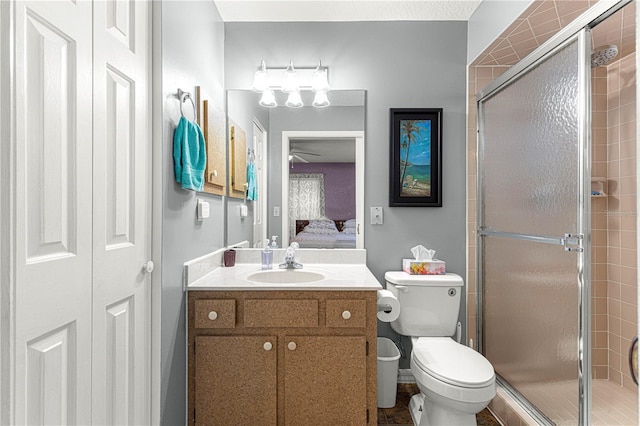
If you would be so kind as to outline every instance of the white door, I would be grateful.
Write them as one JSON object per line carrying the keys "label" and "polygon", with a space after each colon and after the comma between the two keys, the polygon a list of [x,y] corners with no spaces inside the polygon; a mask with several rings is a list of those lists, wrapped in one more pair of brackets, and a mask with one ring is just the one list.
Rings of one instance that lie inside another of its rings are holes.
{"label": "white door", "polygon": [[149,115],[150,55],[149,16],[150,2],[96,1],[94,5],[94,48],[93,195],[93,385],[92,412],[93,424],[149,424],[150,406],[150,294],[150,276],[142,267],[150,258],[150,119]]}
{"label": "white door", "polygon": [[257,200],[253,202],[253,215],[254,219],[253,228],[253,247],[263,247],[265,239],[267,238],[266,220],[267,210],[267,183],[266,185],[267,173],[266,155],[267,149],[267,135],[264,129],[259,123],[254,120],[253,125],[255,165],[258,193]]}
{"label": "white door", "polygon": [[14,424],[89,424],[91,420],[91,308],[92,286],[92,168],[91,57],[92,5],[88,2],[39,2],[17,1],[15,5],[15,131],[14,193],[15,235],[15,280],[13,285],[14,359],[13,412],[10,421]]}
{"label": "white door", "polygon": [[[11,338],[9,424],[149,424],[149,402],[150,280],[140,271],[149,254],[150,173],[147,50],[149,13],[147,2],[15,1],[13,52],[16,67],[11,85],[14,89],[15,137],[10,143],[12,179],[10,185],[12,236],[10,286],[2,289],[10,294]],[[109,37],[127,45],[135,54],[126,55]]]}

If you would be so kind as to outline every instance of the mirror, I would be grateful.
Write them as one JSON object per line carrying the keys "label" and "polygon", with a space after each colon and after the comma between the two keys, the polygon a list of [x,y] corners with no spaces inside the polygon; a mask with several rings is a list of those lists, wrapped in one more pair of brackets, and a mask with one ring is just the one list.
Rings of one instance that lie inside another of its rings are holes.
{"label": "mirror", "polygon": [[[227,90],[228,135],[231,140],[231,125],[235,134],[245,134],[247,161],[254,163],[257,198],[253,201],[228,196],[226,202],[226,245],[241,244],[245,247],[262,247],[265,239],[277,236],[278,247],[287,246],[293,237],[303,247],[328,248],[364,248],[364,202],[365,90],[333,90],[328,94],[331,105],[325,108],[306,106],[299,108],[286,108],[284,95],[277,92],[278,107],[266,108],[259,105],[260,94],[247,90]],[[228,171],[232,183],[233,141],[229,140]],[[313,92],[301,92],[304,105],[311,105]],[[320,216],[329,220],[321,221]]]}

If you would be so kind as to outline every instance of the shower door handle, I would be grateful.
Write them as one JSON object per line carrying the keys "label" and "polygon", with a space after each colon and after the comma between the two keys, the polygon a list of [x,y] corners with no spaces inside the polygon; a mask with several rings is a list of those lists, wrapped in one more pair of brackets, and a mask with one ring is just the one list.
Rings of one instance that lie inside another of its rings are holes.
{"label": "shower door handle", "polygon": [[638,385],[638,352],[637,354],[638,346],[638,335],[633,340],[629,352],[629,365],[631,376],[635,384]]}

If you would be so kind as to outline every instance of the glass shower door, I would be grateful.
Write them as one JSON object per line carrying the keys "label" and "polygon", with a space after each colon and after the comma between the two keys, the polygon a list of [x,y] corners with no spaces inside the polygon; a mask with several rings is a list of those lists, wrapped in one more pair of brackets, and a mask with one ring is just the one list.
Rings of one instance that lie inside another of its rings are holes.
{"label": "glass shower door", "polygon": [[561,400],[575,408],[573,423],[588,423],[589,399],[584,392],[589,383],[589,358],[588,305],[580,302],[588,299],[589,265],[584,260],[589,258],[589,172],[588,131],[589,85],[585,56],[588,39],[583,31],[478,100],[480,137],[479,142],[479,282],[481,291],[482,351],[493,365],[502,382],[529,401],[539,422],[562,423],[568,419],[548,417],[549,407]]}

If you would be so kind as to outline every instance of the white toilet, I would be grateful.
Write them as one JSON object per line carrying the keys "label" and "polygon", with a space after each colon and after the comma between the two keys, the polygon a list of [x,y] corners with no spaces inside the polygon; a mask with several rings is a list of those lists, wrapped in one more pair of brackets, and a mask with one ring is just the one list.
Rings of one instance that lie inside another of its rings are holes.
{"label": "white toilet", "polygon": [[385,273],[387,289],[391,291],[399,301],[400,311],[398,319],[390,323],[392,328],[399,334],[412,337],[411,370],[421,392],[411,398],[410,409],[414,424],[422,426],[459,425],[476,425],[475,414],[484,409],[496,394],[494,369],[489,361],[476,351],[451,339],[456,331],[461,296],[463,292],[463,279],[456,274],[436,275],[410,275],[401,271],[394,271]]}

